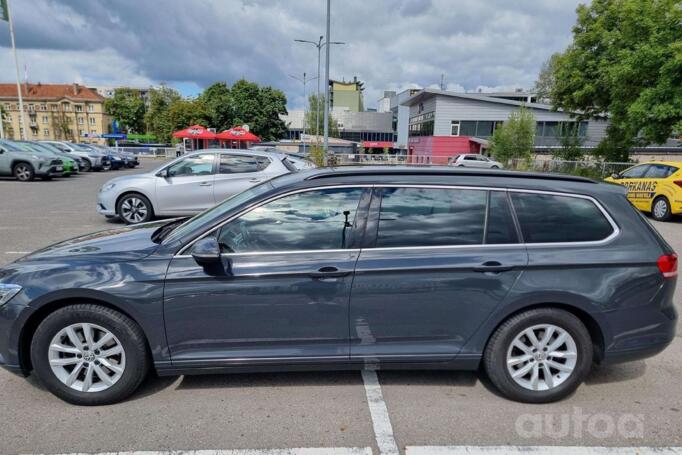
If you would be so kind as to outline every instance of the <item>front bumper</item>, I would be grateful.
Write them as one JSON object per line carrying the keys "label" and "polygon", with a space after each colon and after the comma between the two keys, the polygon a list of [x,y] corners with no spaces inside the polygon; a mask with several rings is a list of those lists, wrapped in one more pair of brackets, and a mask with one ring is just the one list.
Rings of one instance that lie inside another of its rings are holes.
{"label": "front bumper", "polygon": [[105,216],[116,216],[116,193],[113,191],[109,191],[107,192],[99,192],[97,196],[97,204],[96,208],[98,213]]}

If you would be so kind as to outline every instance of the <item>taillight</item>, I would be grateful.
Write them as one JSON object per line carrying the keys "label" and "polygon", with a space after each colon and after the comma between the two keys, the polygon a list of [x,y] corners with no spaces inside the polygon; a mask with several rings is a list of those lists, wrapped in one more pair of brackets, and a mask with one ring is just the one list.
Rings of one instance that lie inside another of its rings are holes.
{"label": "taillight", "polygon": [[682,189],[682,180],[674,180],[673,183],[679,187],[681,187]]}
{"label": "taillight", "polygon": [[665,278],[672,278],[677,276],[677,267],[678,259],[677,254],[673,253],[674,254],[665,255],[658,257],[657,264],[660,271]]}

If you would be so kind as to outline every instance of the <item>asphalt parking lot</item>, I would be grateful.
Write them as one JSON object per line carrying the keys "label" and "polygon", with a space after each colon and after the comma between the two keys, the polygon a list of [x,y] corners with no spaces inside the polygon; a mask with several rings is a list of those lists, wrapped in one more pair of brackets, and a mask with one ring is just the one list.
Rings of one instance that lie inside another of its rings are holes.
{"label": "asphalt parking lot", "polygon": [[[396,453],[421,454],[442,452],[432,446],[551,446],[660,447],[682,446],[682,341],[679,334],[671,346],[660,356],[644,361],[596,369],[573,397],[552,405],[525,405],[499,398],[482,374],[439,371],[382,372],[376,373],[344,372],[253,374],[160,378],[150,377],[139,391],[124,403],[103,407],[88,408],[71,406],[50,395],[33,377],[26,380],[0,370],[0,454],[235,449],[337,448],[336,453]],[[88,174],[47,182],[20,183],[10,179],[0,179],[0,266],[32,250],[73,236],[121,225],[95,213],[95,195],[102,183],[115,176],[144,170],[140,169]],[[682,253],[682,220],[654,224],[672,246]],[[676,300],[679,309],[682,298],[680,280]],[[146,170],[161,163],[143,161]]]}

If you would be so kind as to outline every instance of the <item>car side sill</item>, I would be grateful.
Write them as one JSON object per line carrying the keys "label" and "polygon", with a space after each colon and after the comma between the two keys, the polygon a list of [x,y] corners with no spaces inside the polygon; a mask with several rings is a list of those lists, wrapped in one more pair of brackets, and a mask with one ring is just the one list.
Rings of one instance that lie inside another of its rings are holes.
{"label": "car side sill", "polygon": [[334,371],[372,369],[381,370],[407,370],[432,369],[472,371],[479,368],[481,356],[468,354],[452,358],[437,360],[430,356],[428,360],[421,356],[406,357],[398,359],[394,357],[390,358],[363,358],[350,360],[344,356],[326,358],[290,359],[270,359],[266,362],[260,359],[224,359],[208,361],[204,360],[175,362],[164,361],[155,363],[155,367],[159,376],[206,374],[276,372],[317,371]]}

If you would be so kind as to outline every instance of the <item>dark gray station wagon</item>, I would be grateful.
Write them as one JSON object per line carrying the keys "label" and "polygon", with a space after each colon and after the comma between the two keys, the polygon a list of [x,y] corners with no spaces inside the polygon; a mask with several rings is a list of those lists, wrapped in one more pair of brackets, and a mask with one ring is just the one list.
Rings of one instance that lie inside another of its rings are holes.
{"label": "dark gray station wagon", "polygon": [[628,200],[623,187],[575,177],[497,171],[435,168],[361,167],[335,170],[319,169],[287,175],[254,187],[189,220],[173,220],[96,233],[50,246],[0,269],[0,364],[21,375],[33,371],[54,394],[71,403],[91,405],[115,402],[133,393],[151,367],[162,375],[252,371],[375,368],[430,368],[474,370],[482,367],[504,396],[527,402],[547,402],[568,396],[583,381],[593,362],[608,363],[644,358],[662,351],[674,337],[677,315],[673,302],[678,257]]}

